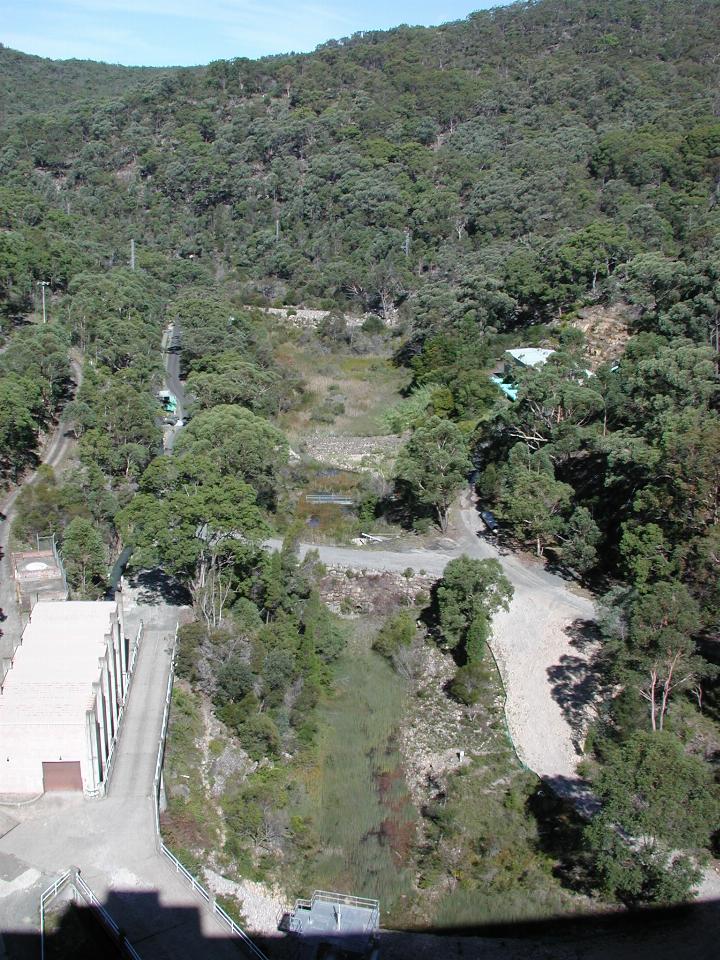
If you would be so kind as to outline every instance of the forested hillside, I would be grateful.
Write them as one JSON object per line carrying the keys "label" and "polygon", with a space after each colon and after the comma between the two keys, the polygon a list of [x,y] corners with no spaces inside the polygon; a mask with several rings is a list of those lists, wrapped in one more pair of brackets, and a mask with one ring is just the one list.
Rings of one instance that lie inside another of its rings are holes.
{"label": "forested hillside", "polygon": [[[530,550],[592,588],[600,598],[598,686],[605,691],[587,745],[587,770],[606,806],[585,839],[603,895],[631,902],[682,898],[691,886],[694,868],[671,849],[711,850],[717,816],[720,566],[720,1],[712,0],[543,0],[476,14],[440,28],[402,28],[329,42],[311,54],[214,62],[206,67],[151,72],[88,64],[54,64],[0,48],[0,81],[4,84],[0,152],[0,476],[11,484],[33,460],[40,436],[68,398],[70,350],[85,359],[85,379],[69,410],[83,467],[60,485],[47,475],[25,495],[22,533],[42,532],[50,515],[58,531],[94,543],[96,590],[101,590],[104,563],[131,539],[145,561],[160,562],[189,587],[206,627],[188,636],[185,654],[191,661],[234,603],[240,632],[252,633],[253,667],[224,668],[215,704],[257,751],[279,756],[283,697],[300,688],[286,736],[312,741],[311,715],[343,639],[319,606],[311,574],[288,555],[277,556],[252,595],[247,573],[260,560],[226,544],[213,552],[198,533],[206,523],[261,539],[277,521],[288,479],[288,447],[276,417],[302,403],[302,381],[280,362],[278,339],[255,308],[290,304],[336,311],[322,332],[325,349],[363,350],[348,335],[340,314],[376,314],[363,333],[387,336],[396,365],[409,371],[408,395],[388,422],[412,435],[398,458],[393,495],[366,503],[366,517],[388,515],[417,531],[445,522],[455,495],[474,465],[481,503],[494,511],[507,547]],[[183,364],[197,412],[172,459],[162,455],[155,390],[159,385],[162,324],[173,319],[185,330]],[[533,345],[555,350],[545,366],[520,372],[512,403],[490,380],[508,348]],[[275,686],[260,655],[264,646],[298,649]],[[47,281],[51,326],[39,326],[39,281]],[[637,812],[669,769],[669,787],[645,815]],[[618,823],[626,835],[650,837],[650,844],[629,852],[619,841]],[[128,270],[130,239],[137,245],[136,271]],[[482,649],[490,626],[484,620],[475,639]],[[231,585],[209,597],[212,578]],[[260,712],[260,681],[272,709]],[[460,669],[473,667],[463,646]],[[592,343],[587,318],[600,326]]]}
{"label": "forested hillside", "polygon": [[163,73],[161,68],[130,67],[78,60],[55,61],[18,52],[0,44],[0,128],[10,119],[27,112],[35,113],[75,105],[80,101],[94,101],[123,93]]}

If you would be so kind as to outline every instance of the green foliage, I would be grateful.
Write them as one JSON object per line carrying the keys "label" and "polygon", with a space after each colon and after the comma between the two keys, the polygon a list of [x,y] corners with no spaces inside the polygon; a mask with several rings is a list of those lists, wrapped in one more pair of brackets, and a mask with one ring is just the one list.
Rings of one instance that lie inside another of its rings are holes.
{"label": "green foliage", "polygon": [[188,624],[184,624],[179,627],[175,667],[176,673],[179,677],[190,681],[197,680],[199,675],[197,670],[201,644],[207,639],[207,630],[204,624],[196,621]]}
{"label": "green foliage", "polygon": [[217,688],[215,697],[217,705],[221,708],[229,703],[236,703],[242,700],[252,691],[255,678],[251,666],[236,655],[223,663],[218,672],[216,679]]}
{"label": "green foliage", "polygon": [[281,739],[276,725],[271,718],[264,714],[257,714],[252,716],[238,727],[238,734],[242,745],[252,759],[260,760],[266,757],[276,758],[280,755]]}
{"label": "green foliage", "polygon": [[453,651],[460,661],[478,662],[482,657],[486,641],[490,634],[490,623],[493,615],[500,609],[507,610],[514,593],[514,589],[503,573],[501,564],[495,559],[477,560],[464,555],[449,562],[435,590],[440,631],[444,644]]}
{"label": "green foliage", "polygon": [[414,612],[409,610],[400,610],[387,619],[378,633],[372,645],[373,649],[382,656],[391,661],[401,647],[409,647],[416,635],[416,624]]}
{"label": "green foliage", "polygon": [[14,535],[22,542],[31,545],[36,537],[55,533],[58,539],[62,539],[62,535],[70,520],[77,516],[87,516],[87,503],[80,490],[67,483],[58,483],[55,473],[51,467],[44,465],[38,469],[34,483],[22,486],[16,501],[16,516],[13,526]]}
{"label": "green foliage", "polygon": [[479,657],[475,655],[469,662],[458,668],[448,688],[452,696],[461,703],[467,706],[474,706],[484,699],[487,692],[490,675],[486,666],[479,661]]}
{"label": "green foliage", "polygon": [[455,494],[471,467],[466,441],[458,427],[450,421],[432,417],[423,425],[418,427],[398,456],[396,463],[396,478],[400,485],[405,487],[416,501],[433,509],[437,516],[438,523],[443,531],[447,528],[449,507]]}
{"label": "green foliage", "polygon": [[101,536],[94,524],[89,520],[82,517],[76,517],[70,521],[65,531],[62,544],[62,557],[69,584],[79,599],[94,599],[103,594],[106,587],[107,573],[104,544]]}
{"label": "green foliage", "polygon": [[432,403],[433,396],[438,389],[438,385],[429,383],[416,388],[408,397],[400,401],[396,406],[384,415],[383,420],[389,430],[396,433],[401,433],[422,424],[427,418],[427,413]]}
{"label": "green foliage", "polygon": [[288,460],[288,443],[282,432],[264,419],[239,406],[218,405],[195,416],[181,434],[176,445],[176,454],[195,458],[211,458],[216,469],[223,474],[233,475],[251,485],[256,492],[259,502],[269,505],[273,503],[276,495],[279,473]]}
{"label": "green foliage", "polygon": [[608,894],[630,902],[670,902],[686,899],[699,877],[697,869],[687,858],[673,853],[678,848],[701,849],[708,844],[713,827],[720,815],[720,795],[711,773],[702,761],[687,754],[673,735],[660,733],[638,733],[614,752],[602,770],[595,786],[603,805],[601,812],[586,830],[587,840],[603,890]]}
{"label": "green foliage", "polygon": [[[28,539],[50,527],[77,555],[73,577],[99,582],[100,542],[118,548],[115,518],[139,565],[160,563],[191,587],[197,613],[211,629],[237,615],[232,652],[218,637],[183,641],[183,672],[237,653],[253,669],[254,689],[232,705],[238,728],[260,714],[256,697],[265,697],[283,745],[312,740],[314,706],[343,639],[312,596],[311,572],[288,557],[260,561],[254,544],[265,536],[286,468],[286,442],[266,420],[296,402],[299,378],[276,366],[265,328],[273,322],[247,304],[290,303],[335,308],[321,330],[328,351],[356,337],[339,319],[352,309],[399,320],[408,335],[395,356],[413,372],[412,394],[391,413],[392,428],[416,430],[398,461],[398,481],[417,529],[433,510],[442,527],[471,462],[482,464],[481,493],[514,537],[587,577],[626,578],[601,655],[615,694],[603,713],[598,753],[631,741],[638,728],[667,726],[690,738],[684,691],[703,692],[713,671],[704,659],[718,630],[718,361],[720,306],[717,185],[720,137],[714,98],[718,21],[712,0],[653,3],[544,0],[480,13],[440,28],[364,33],[301,56],[215,62],[205,68],[155,71],[82,63],[56,63],[0,49],[4,96],[0,161],[0,481],[5,487],[36,466],[40,444],[65,406],[67,428],[79,439],[80,472],[52,481],[45,473],[19,499],[17,535]],[[184,343],[182,361],[196,413],[174,459],[163,457],[154,391],[160,386],[159,336],[166,320],[179,323]],[[602,365],[556,322],[589,307],[618,319],[627,333]],[[683,862],[641,852],[626,897],[671,900],[688,880]],[[506,403],[488,377],[504,350],[524,343],[558,347],[548,364],[521,376],[517,402]],[[471,612],[448,618],[448,630],[477,658],[488,631],[487,616]],[[523,872],[524,847],[498,863],[481,842],[474,855],[511,886]],[[69,346],[84,353],[84,383],[72,401]],[[251,722],[249,740],[275,750],[273,733]],[[131,235],[138,242],[136,271],[123,268]],[[39,281],[44,281],[49,324],[40,325]],[[333,400],[319,414],[330,419],[340,410]]]}

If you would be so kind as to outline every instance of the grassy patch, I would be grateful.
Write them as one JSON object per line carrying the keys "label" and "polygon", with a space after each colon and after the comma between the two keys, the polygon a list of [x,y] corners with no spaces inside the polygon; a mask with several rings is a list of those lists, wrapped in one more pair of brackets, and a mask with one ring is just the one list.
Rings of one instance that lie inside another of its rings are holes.
{"label": "grassy patch", "polygon": [[290,356],[284,357],[282,351],[277,355],[281,363],[285,362],[301,375],[306,386],[306,397],[301,407],[281,416],[279,423],[295,442],[308,432],[330,432],[334,434],[362,437],[388,433],[388,429],[383,419],[384,412],[397,401],[409,378],[407,372],[394,366],[387,357],[378,355],[358,356],[342,352],[335,353],[318,351],[310,346],[300,348],[294,345]]}
{"label": "grassy patch", "polygon": [[404,707],[405,684],[382,658],[369,650],[368,640],[357,636],[336,666],[336,696],[319,710],[318,761],[306,771],[307,805],[300,813],[311,819],[320,847],[313,861],[305,869],[306,892],[318,887],[381,899],[384,917],[402,905],[403,899],[413,896],[412,851],[415,843],[417,816],[407,792],[396,738]]}

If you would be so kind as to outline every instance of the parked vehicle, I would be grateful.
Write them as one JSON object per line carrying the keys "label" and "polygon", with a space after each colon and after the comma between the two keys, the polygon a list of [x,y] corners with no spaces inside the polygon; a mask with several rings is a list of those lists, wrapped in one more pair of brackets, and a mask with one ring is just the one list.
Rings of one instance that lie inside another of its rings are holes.
{"label": "parked vehicle", "polygon": [[488,510],[480,510],[480,516],[487,529],[490,533],[495,534],[500,530],[500,526],[496,518],[492,512]]}
{"label": "parked vehicle", "polygon": [[164,390],[160,390],[157,394],[158,399],[160,400],[164,410],[169,413],[172,414],[176,412],[178,403],[176,398],[170,391]]}

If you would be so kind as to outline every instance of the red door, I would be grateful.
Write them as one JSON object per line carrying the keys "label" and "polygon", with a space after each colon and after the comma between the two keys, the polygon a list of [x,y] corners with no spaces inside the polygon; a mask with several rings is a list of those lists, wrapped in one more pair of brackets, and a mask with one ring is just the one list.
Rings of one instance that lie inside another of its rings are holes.
{"label": "red door", "polygon": [[58,791],[83,791],[80,761],[62,761],[60,762],[43,762],[43,779],[45,792]]}

